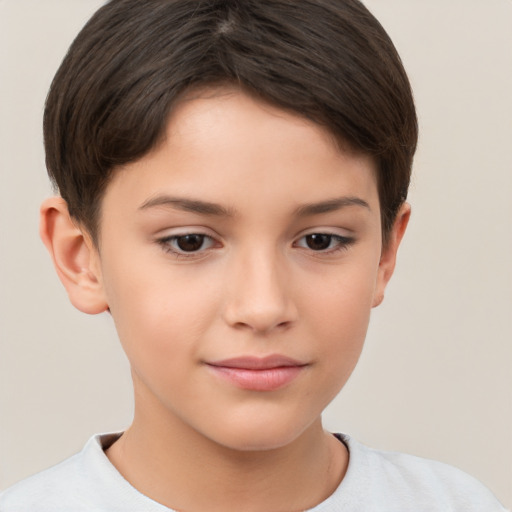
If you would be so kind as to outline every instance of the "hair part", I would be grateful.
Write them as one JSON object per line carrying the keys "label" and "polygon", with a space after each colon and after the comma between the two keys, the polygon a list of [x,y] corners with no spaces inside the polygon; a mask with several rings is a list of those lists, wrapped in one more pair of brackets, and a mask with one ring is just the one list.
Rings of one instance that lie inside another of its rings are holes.
{"label": "hair part", "polygon": [[358,0],[151,0],[112,0],[96,12],[72,44],[54,79],[47,99],[44,117],[44,135],[47,167],[52,182],[68,205],[71,216],[88,231],[97,245],[100,226],[101,201],[112,174],[117,167],[139,159],[156,147],[165,135],[169,116],[184,94],[192,89],[230,84],[276,106],[299,114],[325,127],[335,138],[355,151],[371,155],[376,163],[383,238],[385,244],[399,208],[406,199],[418,133],[416,114],[410,84],[396,49],[381,25]]}

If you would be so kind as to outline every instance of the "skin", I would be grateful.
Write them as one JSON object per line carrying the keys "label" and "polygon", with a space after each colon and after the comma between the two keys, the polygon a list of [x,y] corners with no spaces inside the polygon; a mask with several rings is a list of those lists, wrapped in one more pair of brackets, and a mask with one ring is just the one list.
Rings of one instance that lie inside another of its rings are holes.
{"label": "skin", "polygon": [[[134,423],[106,454],[124,477],[141,492],[166,506],[180,510],[224,510],[286,512],[311,508],[327,498],[337,488],[346,471],[349,456],[344,445],[322,429],[321,412],[343,387],[355,366],[361,352],[372,307],[380,303],[395,264],[396,252],[409,218],[409,205],[402,206],[386,247],[382,247],[380,211],[374,163],[369,157],[340,149],[323,128],[296,115],[274,108],[236,90],[220,90],[189,98],[177,106],[169,122],[167,136],[161,145],[143,158],[116,171],[103,199],[98,249],[92,243],[89,235],[70,220],[64,200],[55,197],[44,202],[41,212],[41,234],[74,306],[92,315],[109,309],[131,366],[135,393]],[[302,364],[295,378],[278,389],[264,391],[242,388],[213,371],[209,363],[239,356],[261,357],[278,354],[292,358]],[[186,234],[205,234],[201,243],[183,249]]]}

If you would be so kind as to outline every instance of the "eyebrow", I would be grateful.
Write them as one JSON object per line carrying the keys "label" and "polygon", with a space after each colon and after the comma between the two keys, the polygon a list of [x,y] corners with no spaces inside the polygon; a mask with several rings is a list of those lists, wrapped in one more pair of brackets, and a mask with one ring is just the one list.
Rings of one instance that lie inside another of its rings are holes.
{"label": "eyebrow", "polygon": [[[205,215],[225,217],[233,217],[235,212],[218,204],[200,200],[169,196],[167,195],[159,195],[145,201],[139,208],[139,210],[144,210],[157,207],[167,207],[189,212]],[[369,204],[361,198],[355,197],[339,197],[316,203],[312,203],[299,206],[295,211],[296,215],[302,217],[317,215],[327,213],[351,206],[359,206],[367,209],[371,211]]]}
{"label": "eyebrow", "polygon": [[144,210],[156,207],[168,207],[198,214],[205,215],[230,217],[233,216],[233,212],[220,205],[206,201],[163,195],[159,195],[145,201],[139,208],[139,210]]}
{"label": "eyebrow", "polygon": [[303,217],[327,213],[351,206],[359,206],[367,209],[371,212],[371,209],[368,203],[362,199],[357,197],[342,197],[338,198],[335,198],[320,202],[302,205],[296,211],[296,215]]}

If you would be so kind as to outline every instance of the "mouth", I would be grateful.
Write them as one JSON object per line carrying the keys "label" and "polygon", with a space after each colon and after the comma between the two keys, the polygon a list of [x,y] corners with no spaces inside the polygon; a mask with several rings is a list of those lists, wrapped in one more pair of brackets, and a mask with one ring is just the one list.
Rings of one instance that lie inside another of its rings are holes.
{"label": "mouth", "polygon": [[215,375],[242,389],[256,391],[274,391],[280,389],[289,384],[299,376],[309,365],[291,358],[280,355],[272,355],[265,357],[246,356],[210,362],[205,364]]}

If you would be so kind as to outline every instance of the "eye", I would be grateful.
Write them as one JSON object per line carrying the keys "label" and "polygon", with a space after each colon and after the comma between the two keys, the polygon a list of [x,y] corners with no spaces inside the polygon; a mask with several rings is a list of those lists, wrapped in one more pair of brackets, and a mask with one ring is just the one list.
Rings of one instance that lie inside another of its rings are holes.
{"label": "eye", "polygon": [[198,233],[188,233],[188,234],[168,236],[157,241],[162,245],[166,251],[174,254],[183,256],[190,255],[204,251],[214,246],[215,242],[210,236]]}
{"label": "eye", "polygon": [[296,244],[299,247],[309,249],[318,252],[328,252],[345,249],[354,242],[353,238],[327,233],[311,233],[300,238]]}
{"label": "eye", "polygon": [[173,241],[178,249],[184,252],[195,252],[201,250],[205,244],[206,236],[199,234],[189,234],[181,236],[175,237]]}

